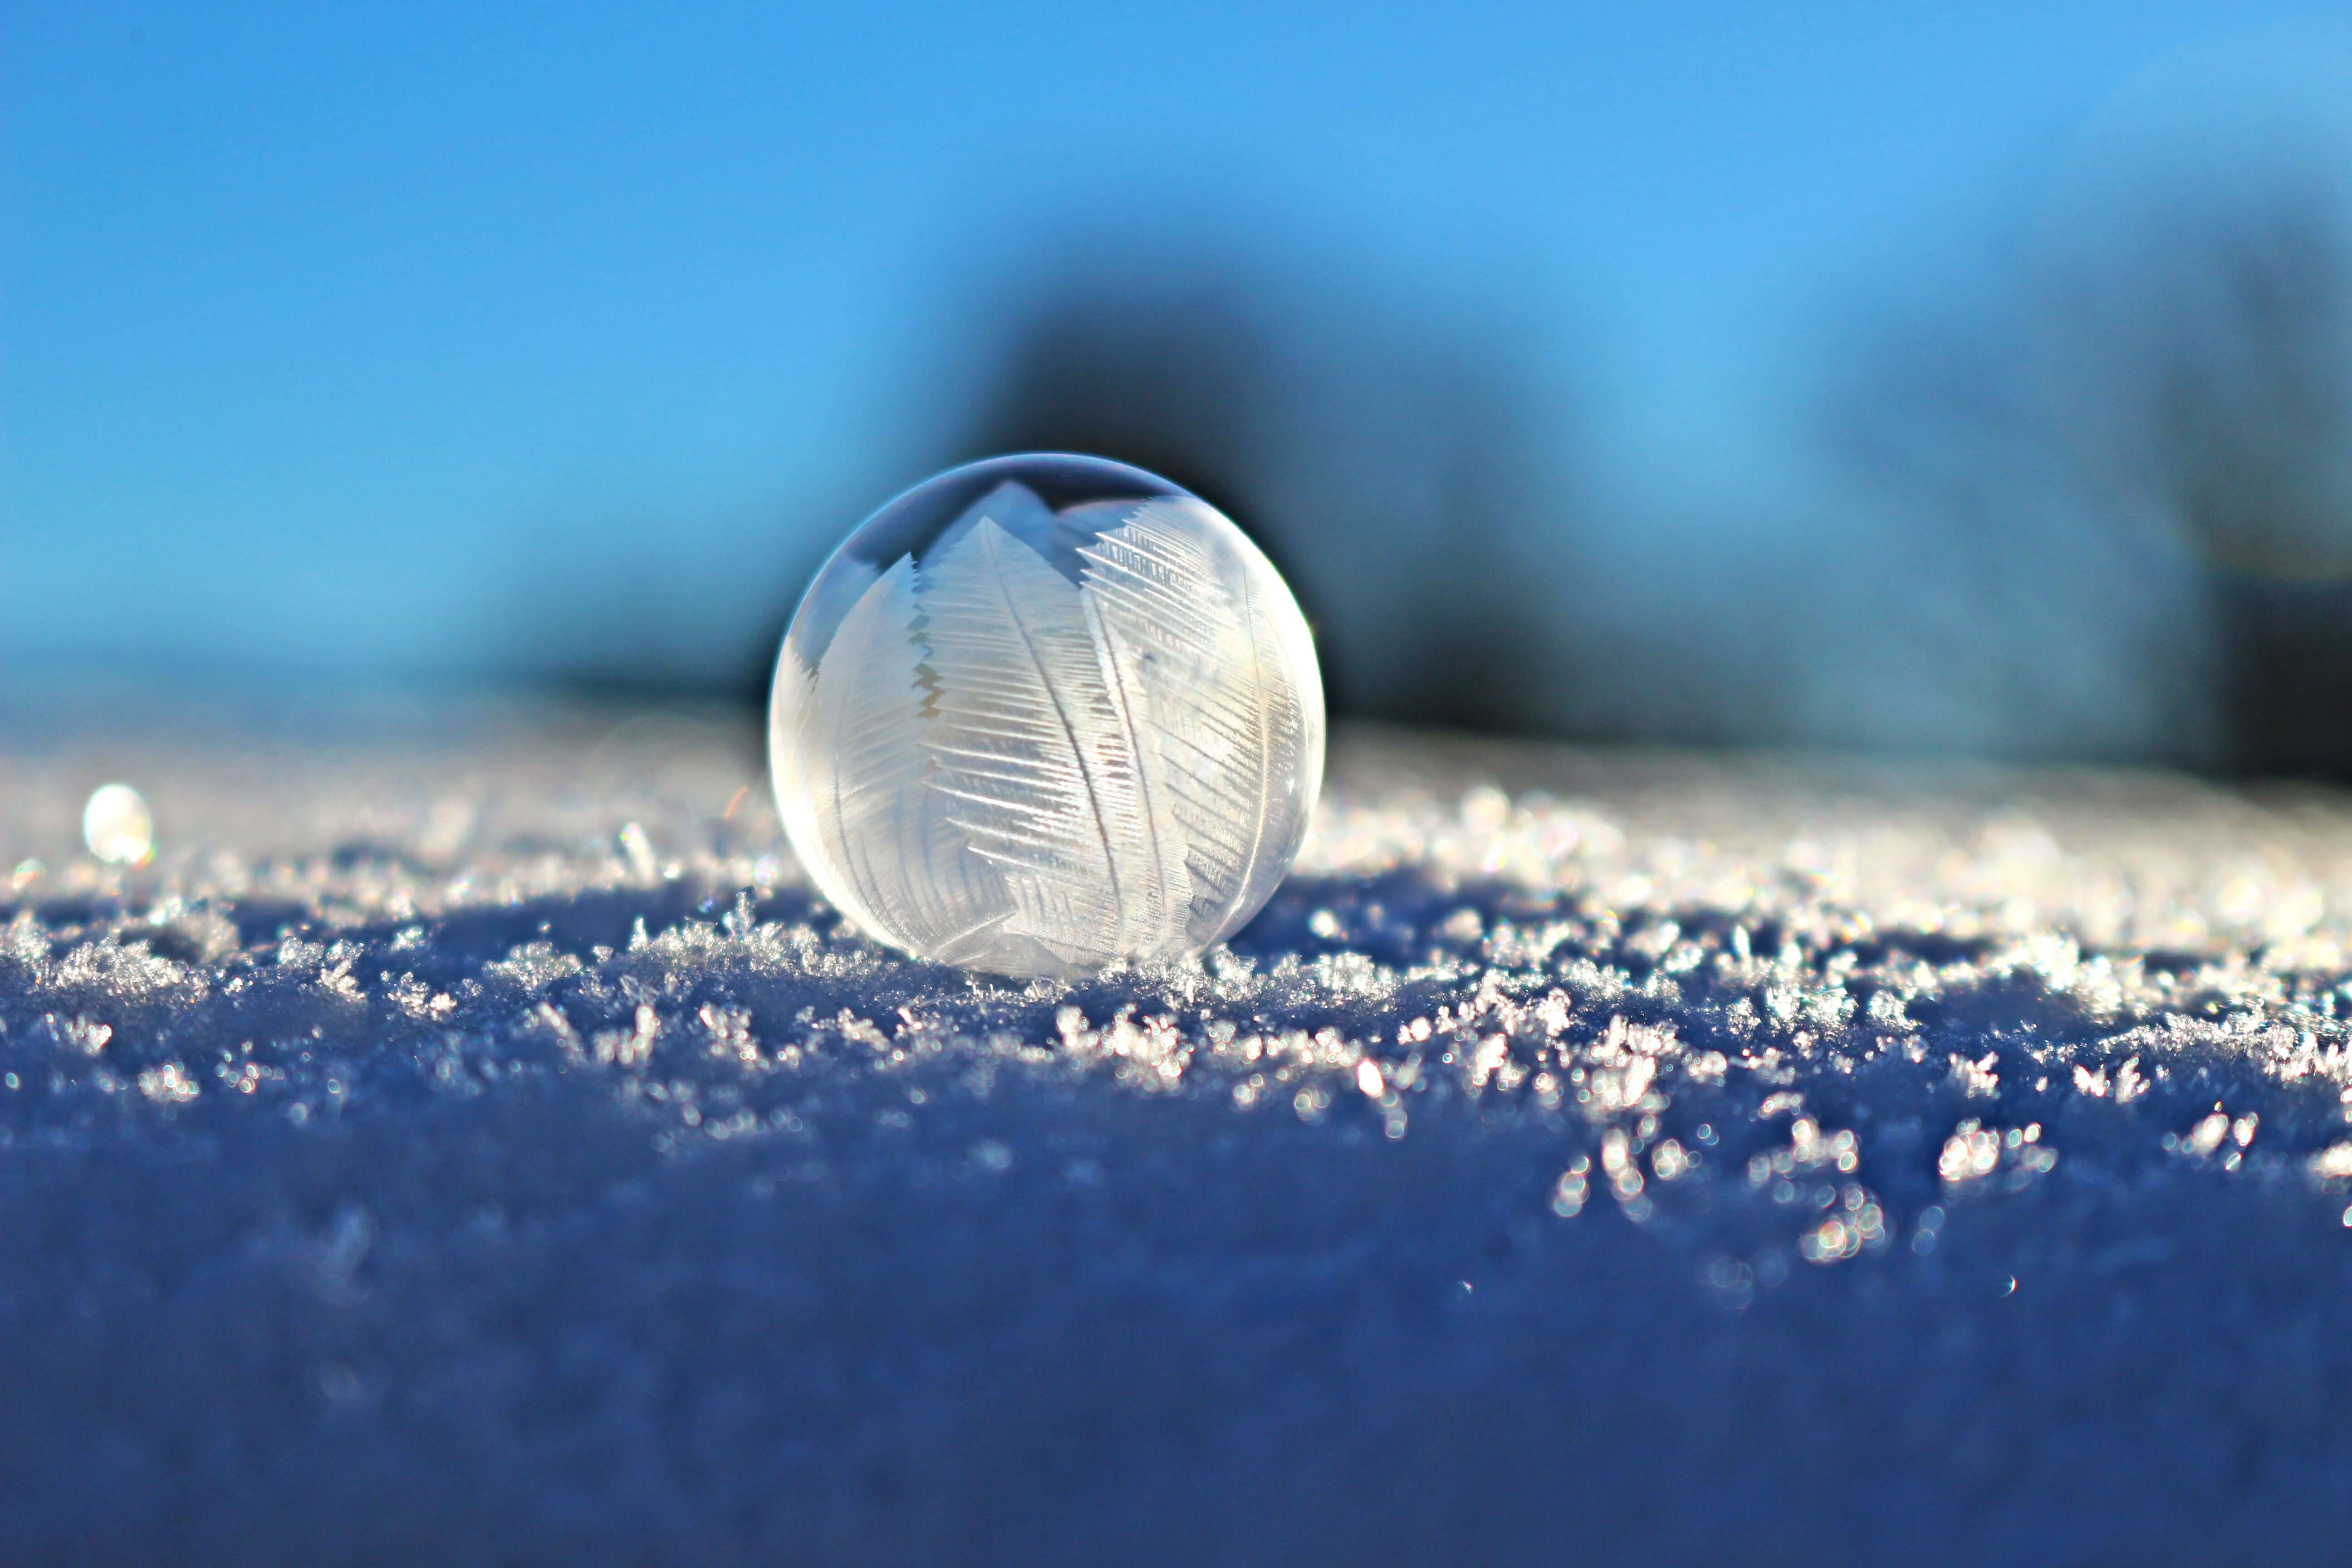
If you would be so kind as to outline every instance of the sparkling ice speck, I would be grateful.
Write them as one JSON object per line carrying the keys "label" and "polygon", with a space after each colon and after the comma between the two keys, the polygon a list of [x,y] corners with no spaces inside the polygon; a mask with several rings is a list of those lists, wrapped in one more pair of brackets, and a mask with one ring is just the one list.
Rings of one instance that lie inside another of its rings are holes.
{"label": "sparkling ice speck", "polygon": [[1035,455],[992,459],[940,474],[881,508],[833,553],[799,605],[779,658],[771,704],[771,768],[792,846],[821,890],[869,936],[921,957],[1011,975],[1077,976],[1120,960],[1169,960],[1199,952],[1234,931],[1264,904],[1298,850],[1320,785],[1325,729],[1319,674],[1307,626],[1280,575],[1236,527],[1200,500],[1139,469],[1087,457]]}

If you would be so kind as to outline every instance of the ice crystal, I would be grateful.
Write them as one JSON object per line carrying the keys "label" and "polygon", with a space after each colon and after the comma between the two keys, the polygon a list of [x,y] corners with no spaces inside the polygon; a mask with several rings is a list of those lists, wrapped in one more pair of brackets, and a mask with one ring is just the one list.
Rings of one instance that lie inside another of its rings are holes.
{"label": "ice crystal", "polygon": [[1237,929],[1265,903],[1301,845],[1319,785],[1324,739],[1319,678],[1305,623],[1278,574],[1232,523],[1207,504],[1139,471],[1090,458],[1016,457],[951,470],[892,502],[860,527],[824,566],[797,612],[779,658],[771,710],[772,773],[793,848],[824,894],[867,934],[909,953],[999,973],[1069,977],[1120,961],[1173,961],[1199,952]]}

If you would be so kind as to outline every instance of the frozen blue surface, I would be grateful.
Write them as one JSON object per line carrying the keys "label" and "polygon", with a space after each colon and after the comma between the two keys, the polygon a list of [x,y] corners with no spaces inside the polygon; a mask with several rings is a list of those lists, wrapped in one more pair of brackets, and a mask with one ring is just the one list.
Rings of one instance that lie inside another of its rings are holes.
{"label": "frozen blue surface", "polygon": [[[883,957],[803,890],[761,798],[749,722],[502,710],[373,736],[147,730],[119,742],[30,724],[5,760],[0,952],[0,1562],[34,1563],[2126,1563],[2326,1556],[2352,1502],[2352,1155],[2343,984],[2352,913],[2352,810],[2325,792],[2241,795],[2158,775],[1902,773],[1826,762],[1591,755],[1364,732],[1343,737],[1318,834],[1270,909],[1206,966],[1020,988]],[[120,776],[155,805],[161,858],[128,873],[73,854],[81,800]]]}

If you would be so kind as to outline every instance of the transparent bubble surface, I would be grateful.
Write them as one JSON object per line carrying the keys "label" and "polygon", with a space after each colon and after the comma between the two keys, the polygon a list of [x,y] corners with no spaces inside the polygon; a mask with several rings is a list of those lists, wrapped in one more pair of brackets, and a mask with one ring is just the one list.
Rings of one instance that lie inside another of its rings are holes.
{"label": "transparent bubble surface", "polygon": [[993,458],[938,475],[880,509],[835,550],[807,592],[782,643],[771,700],[770,757],[782,816],[795,851],[825,897],[873,938],[913,955],[1010,975],[1076,977],[1120,961],[1160,962],[1198,952],[1241,927],[1269,897],[1300,847],[1321,782],[1326,736],[1319,674],[1306,622],[1278,573],[1231,521],[1199,499],[1144,471],[1093,458],[1037,455]]}

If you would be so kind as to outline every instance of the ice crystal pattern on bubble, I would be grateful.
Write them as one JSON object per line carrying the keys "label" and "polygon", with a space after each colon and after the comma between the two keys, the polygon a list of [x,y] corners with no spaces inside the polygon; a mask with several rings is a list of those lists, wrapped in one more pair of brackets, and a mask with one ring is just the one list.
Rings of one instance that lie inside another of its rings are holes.
{"label": "ice crystal pattern on bubble", "polygon": [[[988,492],[928,546],[881,567],[838,558],[825,571],[859,574],[844,585],[821,581],[810,599],[853,600],[812,667],[795,627],[780,658],[771,717],[779,802],[794,847],[822,889],[866,933],[916,955],[1009,974],[1075,975],[1119,960],[1162,961],[1202,950],[1238,928],[1265,901],[1297,851],[1319,784],[1324,738],[1319,682],[1305,623],[1276,572],[1219,512],[1186,495],[1084,503],[1056,513],[1026,487],[1009,481]],[[1064,542],[1075,576],[1048,553]]]}

